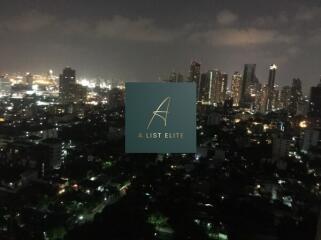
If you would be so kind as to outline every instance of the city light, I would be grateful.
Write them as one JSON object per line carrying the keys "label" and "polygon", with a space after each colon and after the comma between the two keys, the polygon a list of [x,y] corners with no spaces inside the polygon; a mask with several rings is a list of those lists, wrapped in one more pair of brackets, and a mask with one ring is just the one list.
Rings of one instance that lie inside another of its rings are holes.
{"label": "city light", "polygon": [[306,120],[304,120],[299,123],[300,128],[307,128],[308,126],[308,124]]}
{"label": "city light", "polygon": [[270,67],[270,70],[276,70],[278,68],[276,64],[272,64]]}

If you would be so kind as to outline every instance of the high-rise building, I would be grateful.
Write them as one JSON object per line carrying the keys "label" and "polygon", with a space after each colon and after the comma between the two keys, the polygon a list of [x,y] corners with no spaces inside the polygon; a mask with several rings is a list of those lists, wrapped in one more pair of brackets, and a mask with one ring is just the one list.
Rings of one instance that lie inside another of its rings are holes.
{"label": "high-rise building", "polygon": [[317,86],[313,87],[311,87],[310,99],[310,103],[309,116],[316,119],[321,120],[321,79],[320,82]]}
{"label": "high-rise building", "polygon": [[281,91],[280,96],[280,108],[283,109],[288,109],[289,105],[290,105],[291,97],[291,87],[289,86],[284,86]]}
{"label": "high-rise building", "polygon": [[200,80],[199,83],[198,101],[207,104],[216,104],[223,103],[226,98],[226,97],[228,74],[224,73],[222,73],[218,70],[217,69],[213,70],[210,70],[206,73],[201,74]]}
{"label": "high-rise building", "polygon": [[308,151],[310,148],[311,147],[317,146],[320,143],[321,139],[321,129],[319,128],[308,128],[304,130],[303,141],[302,151],[303,150]]}
{"label": "high-rise building", "polygon": [[231,90],[231,94],[233,101],[233,105],[235,106],[239,106],[240,102],[240,100],[242,77],[241,73],[237,72],[234,72],[234,74],[232,76]]}
{"label": "high-rise building", "polygon": [[4,76],[0,76],[0,96],[4,95],[8,95],[10,93],[11,89],[11,83],[9,79]]}
{"label": "high-rise building", "polygon": [[310,106],[310,102],[308,98],[306,97],[305,96],[302,100],[302,101],[299,102],[297,106],[297,110],[296,115],[307,116],[309,114]]}
{"label": "high-rise building", "polygon": [[65,102],[72,102],[82,100],[85,98],[86,94],[86,89],[80,85],[76,84],[76,74],[75,70],[69,67],[66,67],[60,75],[59,80],[59,95],[62,101]]}
{"label": "high-rise building", "polygon": [[68,90],[69,87],[75,84],[76,84],[76,74],[75,70],[69,67],[67,67],[63,69],[63,72],[60,76],[59,81],[60,79],[59,85],[60,93],[62,93],[67,90]]}
{"label": "high-rise building", "polygon": [[210,93],[210,88],[212,79],[211,76],[207,76],[210,74],[206,73],[202,73],[201,75],[199,89],[198,101],[202,103],[209,103],[210,99],[211,91]]}
{"label": "high-rise building", "polygon": [[46,159],[44,159],[46,163],[44,164],[51,168],[55,168],[60,167],[64,158],[62,153],[63,151],[63,145],[62,141],[56,138],[49,138],[42,141],[42,145],[46,148]]}
{"label": "high-rise building", "polygon": [[216,81],[217,83],[219,76],[220,78],[220,71],[216,69],[217,70],[210,70],[206,73],[203,73],[201,76],[199,92],[199,100],[200,102],[209,104],[214,102],[215,87]]}
{"label": "high-rise building", "polygon": [[269,112],[273,110],[273,104],[275,96],[276,95],[274,91],[275,80],[277,67],[275,64],[271,64],[269,68],[269,75],[267,89],[268,87],[268,93],[266,97],[265,104],[265,108],[267,112]]}
{"label": "high-rise building", "polygon": [[297,107],[300,101],[302,101],[302,95],[303,97],[302,91],[302,87],[301,80],[298,78],[294,78],[292,82],[291,93],[291,98],[289,107],[289,111],[291,115],[295,115],[297,111]]}
{"label": "high-rise building", "polygon": [[279,85],[274,85],[273,98],[272,105],[272,109],[278,110],[281,109],[281,90]]}
{"label": "high-rise building", "polygon": [[108,100],[110,108],[114,109],[115,108],[120,108],[124,106],[125,96],[125,90],[120,88],[112,88],[108,93]]}
{"label": "high-rise building", "polygon": [[214,103],[219,104],[223,103],[225,99],[226,95],[227,86],[228,74],[224,73],[219,73],[217,78],[216,79],[214,89]]}
{"label": "high-rise building", "polygon": [[187,79],[191,82],[195,82],[196,86],[196,95],[198,100],[200,97],[200,86],[201,68],[201,64],[193,60],[190,66],[190,72],[189,79]]}
{"label": "high-rise building", "polygon": [[47,73],[47,81],[50,82],[55,85],[57,84],[55,80],[56,80],[54,74],[53,75],[53,70],[50,69]]}
{"label": "high-rise building", "polygon": [[258,90],[255,99],[256,112],[257,111],[264,113],[266,112],[266,100],[268,96],[268,86],[266,85],[264,85],[259,91]]}
{"label": "high-rise building", "polygon": [[28,74],[27,72],[25,76],[26,82],[26,84],[30,86],[33,84],[33,75],[32,74],[28,72]]}
{"label": "high-rise building", "polygon": [[257,83],[258,82],[255,74],[256,64],[245,64],[244,69],[242,81],[242,84],[240,98],[240,105],[243,107],[251,107],[254,101],[253,94],[253,89],[255,89],[255,86]]}
{"label": "high-rise building", "polygon": [[269,70],[269,74],[268,85],[271,89],[274,88],[276,73],[276,71],[278,68],[276,64],[272,64],[271,66],[270,64]]}
{"label": "high-rise building", "polygon": [[190,75],[189,80],[193,82],[198,83],[200,79],[201,71],[201,67],[200,63],[196,62],[197,61],[192,61],[191,65],[190,66]]}

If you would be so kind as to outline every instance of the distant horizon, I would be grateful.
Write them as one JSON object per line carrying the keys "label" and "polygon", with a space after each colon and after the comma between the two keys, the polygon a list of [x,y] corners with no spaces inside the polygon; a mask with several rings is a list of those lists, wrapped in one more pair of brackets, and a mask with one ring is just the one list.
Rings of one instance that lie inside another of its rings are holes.
{"label": "distant horizon", "polygon": [[[189,71],[189,65],[186,71],[177,71],[173,70],[163,74],[157,77],[153,80],[148,81],[144,81],[127,79],[119,79],[115,77],[107,77],[99,75],[98,74],[95,76],[84,73],[71,65],[67,65],[59,70],[55,70],[55,68],[48,68],[45,72],[44,70],[38,71],[31,71],[30,69],[26,71],[20,71],[12,72],[4,71],[0,70],[0,75],[7,74],[19,74],[24,75],[27,73],[36,74],[46,74],[49,70],[53,70],[54,75],[59,77],[63,69],[67,67],[71,67],[72,69],[76,70],[76,78],[79,79],[88,79],[88,80],[101,78],[105,80],[120,82],[157,82],[165,80],[170,76],[170,73],[174,72],[179,73],[183,75],[185,81],[189,75],[188,69]],[[282,84],[278,82],[278,72],[281,66],[277,65],[278,69],[277,70],[276,81],[275,85],[282,87],[287,86],[291,86],[293,78],[299,78],[302,83],[302,89],[305,96],[309,96],[311,87],[313,87],[319,84],[321,80],[321,74],[319,75],[319,79],[316,80],[314,85],[306,86],[303,79],[299,77],[293,77],[289,79],[288,83],[284,83]],[[244,67],[244,63],[242,70],[237,70],[231,73],[224,71],[224,69],[215,68],[215,67],[206,70],[202,70],[202,62],[198,61],[201,65],[201,73],[205,73],[211,70],[215,70],[216,69],[228,74],[228,87],[230,90],[231,84],[232,76],[235,72],[239,72],[243,76]],[[268,68],[272,63],[266,67],[266,80],[262,80],[259,76],[258,78],[259,82],[263,85],[267,85],[269,70]],[[256,68],[259,65],[255,63],[245,63],[248,64],[256,64]],[[196,61],[198,60],[193,60]]]}

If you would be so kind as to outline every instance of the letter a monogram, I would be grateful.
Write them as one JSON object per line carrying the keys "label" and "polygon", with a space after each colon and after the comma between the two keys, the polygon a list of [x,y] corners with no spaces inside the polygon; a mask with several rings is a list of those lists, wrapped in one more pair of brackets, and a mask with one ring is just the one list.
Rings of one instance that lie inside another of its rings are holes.
{"label": "letter a monogram", "polygon": [[[153,115],[152,116],[147,127],[148,130],[150,126],[155,117],[156,116],[160,118],[164,121],[164,127],[166,127],[167,123],[167,116],[169,112],[170,111],[168,111],[171,99],[172,98],[168,97],[164,99],[155,111],[153,111]],[[164,110],[160,109],[164,106]],[[165,108],[165,104],[167,103],[167,105]],[[166,111],[165,109],[166,107]]]}

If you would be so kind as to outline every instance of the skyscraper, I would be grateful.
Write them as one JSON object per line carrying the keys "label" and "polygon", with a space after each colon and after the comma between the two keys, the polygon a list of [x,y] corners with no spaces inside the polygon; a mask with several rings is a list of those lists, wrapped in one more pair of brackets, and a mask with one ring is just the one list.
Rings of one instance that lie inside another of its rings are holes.
{"label": "skyscraper", "polygon": [[241,87],[242,79],[242,75],[238,72],[234,72],[233,76],[232,74],[231,92],[232,97],[233,101],[233,105],[235,106],[239,106],[240,102]]}
{"label": "skyscraper", "polygon": [[227,82],[228,78],[228,74],[219,72],[217,79],[216,77],[214,92],[214,103],[219,104],[224,102],[226,96]]}
{"label": "skyscraper", "polygon": [[273,95],[272,108],[273,109],[277,110],[281,109],[281,90],[280,86],[276,84],[277,85],[274,85]]}
{"label": "skyscraper", "polygon": [[75,70],[69,67],[67,67],[63,69],[63,73],[61,74],[60,75],[60,88],[62,91],[67,87],[70,85],[76,84],[76,74]]}
{"label": "skyscraper", "polygon": [[53,73],[53,70],[50,69],[47,73],[47,81],[51,82],[51,83],[56,85],[57,84],[55,80],[55,77]]}
{"label": "skyscraper", "polygon": [[289,112],[293,115],[295,115],[297,111],[297,107],[300,101],[302,101],[302,87],[301,80],[298,78],[294,78],[292,82],[291,92],[291,96],[289,108]]}
{"label": "skyscraper", "polygon": [[243,107],[251,107],[251,106],[253,102],[253,97],[251,91],[251,90],[255,85],[257,81],[255,73],[256,65],[257,64],[245,64],[244,66],[244,70],[243,74],[241,90],[240,101],[240,105]]}
{"label": "skyscraper", "polygon": [[277,67],[275,64],[271,64],[269,68],[269,76],[267,88],[268,88],[268,92],[267,97],[265,103],[265,107],[267,112],[269,112],[273,110],[273,103],[275,95],[274,88],[276,73]]}
{"label": "skyscraper", "polygon": [[67,67],[63,69],[63,73],[59,75],[59,94],[60,98],[64,101],[73,101],[75,92],[74,91],[76,83],[76,74],[75,70],[69,67]]}
{"label": "skyscraper", "polygon": [[311,87],[310,100],[310,105],[309,116],[320,121],[321,119],[321,79],[320,82],[317,86],[313,87]]}
{"label": "skyscraper", "polygon": [[200,93],[200,86],[201,68],[201,64],[193,60],[190,66],[190,70],[189,81],[191,82],[195,82],[196,84],[196,91],[197,99],[199,99]]}
{"label": "skyscraper", "polygon": [[284,109],[288,109],[289,105],[290,105],[291,97],[291,87],[289,86],[284,86],[281,91],[280,96],[280,107]]}
{"label": "skyscraper", "polygon": [[267,85],[263,85],[265,86],[261,87],[260,91],[258,91],[255,100],[256,110],[262,113],[265,113],[266,111],[266,100],[268,96],[268,87]]}
{"label": "skyscraper", "polygon": [[0,76],[0,96],[3,95],[8,95],[10,93],[11,89],[11,84],[9,79],[4,76]]}
{"label": "skyscraper", "polygon": [[214,98],[216,82],[217,82],[220,76],[220,71],[216,69],[217,70],[210,70],[206,73],[204,73],[201,75],[200,86],[199,97],[199,101],[203,102],[204,103],[212,103],[214,102]]}
{"label": "skyscraper", "polygon": [[211,76],[210,78],[208,75],[208,73],[202,73],[201,75],[199,88],[199,92],[198,101],[202,103],[209,103],[210,95]]}
{"label": "skyscraper", "polygon": [[191,65],[190,66],[190,75],[189,80],[193,82],[197,82],[196,83],[199,81],[201,73],[200,70],[201,66],[200,63],[196,62],[197,61],[192,61]]}
{"label": "skyscraper", "polygon": [[33,75],[32,74],[28,72],[28,74],[27,72],[25,76],[26,82],[26,84],[30,86],[33,84]]}
{"label": "skyscraper", "polygon": [[275,81],[276,72],[277,68],[278,68],[276,64],[272,64],[271,66],[270,64],[269,70],[269,74],[268,85],[270,88],[271,89],[275,88],[274,87]]}

